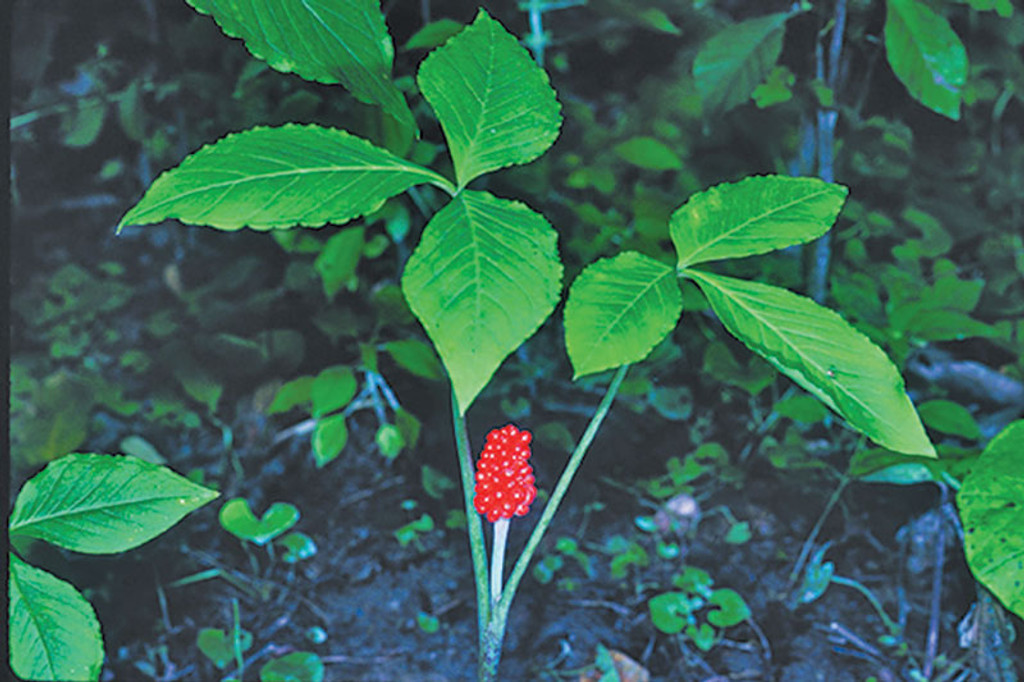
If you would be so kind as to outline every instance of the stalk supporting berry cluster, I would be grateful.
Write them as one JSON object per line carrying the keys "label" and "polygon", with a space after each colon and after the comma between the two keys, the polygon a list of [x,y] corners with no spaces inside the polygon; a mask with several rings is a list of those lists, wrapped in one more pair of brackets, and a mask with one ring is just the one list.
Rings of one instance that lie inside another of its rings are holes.
{"label": "stalk supporting berry cluster", "polygon": [[492,607],[501,599],[504,561],[510,519],[514,516],[525,516],[536,495],[535,479],[531,465],[527,461],[531,455],[530,444],[532,437],[531,432],[519,430],[513,423],[490,432],[477,465],[474,504],[476,510],[494,524],[494,530],[490,571],[490,594]]}

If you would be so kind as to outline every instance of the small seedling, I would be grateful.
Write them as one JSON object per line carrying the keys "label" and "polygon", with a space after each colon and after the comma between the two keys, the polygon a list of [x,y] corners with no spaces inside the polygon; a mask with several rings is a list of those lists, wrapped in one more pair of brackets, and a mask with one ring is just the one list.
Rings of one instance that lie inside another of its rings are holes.
{"label": "small seedling", "polygon": [[240,539],[263,547],[272,540],[285,532],[297,523],[300,515],[297,508],[289,503],[275,502],[258,520],[254,515],[247,500],[240,498],[234,498],[226,503],[220,510],[219,519],[223,528]]}
{"label": "small seedling", "polygon": [[280,558],[286,563],[293,564],[315,556],[318,550],[316,545],[312,538],[305,534],[300,532],[292,532],[279,538],[276,543],[285,549],[285,551]]}
{"label": "small seedling", "polygon": [[651,598],[648,602],[652,622],[657,629],[667,634],[682,634],[691,639],[696,647],[703,651],[709,651],[721,637],[724,630],[750,618],[751,612],[742,597],[736,591],[726,588],[713,588],[714,581],[706,571],[689,566],[673,577],[673,584],[682,591],[666,592]]}
{"label": "small seedling", "polygon": [[395,530],[394,535],[400,546],[405,547],[411,543],[415,543],[418,548],[422,549],[422,545],[420,539],[420,535],[433,531],[435,527],[433,519],[429,514],[423,513],[419,518]]}
{"label": "small seedling", "polygon": [[422,612],[417,613],[416,620],[417,624],[422,631],[428,634],[436,633],[440,627],[440,622],[437,617],[421,611]]}

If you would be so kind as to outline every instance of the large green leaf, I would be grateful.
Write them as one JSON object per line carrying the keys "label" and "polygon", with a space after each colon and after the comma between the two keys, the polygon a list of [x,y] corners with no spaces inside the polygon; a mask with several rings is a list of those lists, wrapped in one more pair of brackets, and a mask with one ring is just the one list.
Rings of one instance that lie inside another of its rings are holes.
{"label": "large green leaf", "polygon": [[426,58],[419,69],[418,81],[421,92],[434,110],[445,134],[454,165],[459,187],[463,187],[478,176],[512,164],[524,164],[542,155],[557,138],[561,122],[560,107],[546,73],[533,62],[528,53],[504,27],[481,9],[473,23]]}
{"label": "large green leaf", "polygon": [[925,106],[954,120],[959,120],[962,95],[968,72],[968,57],[963,44],[946,19],[919,0],[887,0],[887,14],[884,31],[886,54],[893,71],[911,95]]}
{"label": "large green leaf", "polygon": [[9,639],[11,668],[21,679],[72,682],[98,680],[104,656],[100,624],[92,607],[72,585],[9,554]]}
{"label": "large green leaf", "polygon": [[686,270],[682,274],[695,280],[707,297],[712,308],[728,331],[844,418],[852,426],[882,446],[901,453],[936,456],[904,387],[902,377],[884,352],[834,312],[785,289],[694,270]]}
{"label": "large green leaf", "polygon": [[785,22],[790,15],[786,13],[777,13],[744,21],[726,28],[707,41],[697,54],[693,66],[693,74],[697,88],[702,100],[705,117],[709,119],[747,101],[757,86],[762,83],[775,65],[782,48]]}
{"label": "large green leaf", "polygon": [[674,212],[670,220],[670,233],[679,258],[678,267],[682,268],[702,262],[760,254],[817,239],[832,226],[842,206],[848,191],[846,187],[817,179],[779,176],[752,176],[735,183],[722,183],[692,196],[684,205]]}
{"label": "large green leaf", "polygon": [[463,191],[430,220],[403,274],[402,289],[409,304],[431,338],[452,381],[461,412],[465,412],[506,356],[532,335],[551,313],[560,295],[562,269],[557,250],[557,234],[544,218],[523,204],[481,192]]}
{"label": "large green leaf", "polygon": [[319,227],[328,222],[339,224],[378,209],[387,199],[415,185],[428,182],[449,190],[451,183],[433,171],[402,159],[346,131],[310,125],[291,124],[279,127],[258,127],[228,136],[191,154],[177,167],[160,175],[137,205],[122,218],[119,226],[148,224],[174,217],[186,223],[233,230],[246,226],[261,230],[296,226]]}
{"label": "large green leaf", "polygon": [[26,483],[18,494],[9,523],[9,535],[39,538],[69,550],[95,554],[122,552],[142,544],[165,531],[189,513],[218,496],[217,492],[198,485],[166,468],[131,457],[95,454],[71,454],[53,462]]}
{"label": "large green leaf", "polygon": [[571,286],[565,309],[565,335],[567,349],[576,377],[642,360],[676,326],[682,311],[682,298],[673,268],[636,252],[624,252],[612,258],[601,259],[584,269]]}
{"label": "large green leaf", "polygon": [[211,15],[227,36],[242,39],[250,52],[280,72],[293,72],[306,79],[328,84],[341,83],[361,101],[382,106],[383,110],[403,126],[415,129],[415,122],[404,97],[391,80],[394,48],[377,0],[203,0],[186,0],[199,12]]}
{"label": "large green leaf", "polygon": [[1008,609],[1020,617],[1024,617],[1024,505],[1024,420],[1018,420],[1009,425],[992,440],[964,480],[956,498],[965,531],[964,547],[969,566],[979,581],[997,596]]}

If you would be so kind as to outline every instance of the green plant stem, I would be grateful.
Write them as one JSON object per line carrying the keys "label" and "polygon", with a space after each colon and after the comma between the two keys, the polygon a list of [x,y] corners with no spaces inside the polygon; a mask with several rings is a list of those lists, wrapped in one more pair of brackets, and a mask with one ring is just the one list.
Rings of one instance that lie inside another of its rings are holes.
{"label": "green plant stem", "polygon": [[492,554],[490,570],[490,590],[492,607],[498,603],[502,594],[502,582],[504,561],[510,523],[510,518],[502,518],[494,523]]}
{"label": "green plant stem", "polygon": [[837,487],[833,492],[826,504],[826,506],[805,542],[790,574],[787,584],[787,592],[792,589],[795,585],[817,538],[826,520],[834,507],[838,502],[845,488],[852,481],[847,475],[843,474]]}
{"label": "green plant stem", "polygon": [[875,595],[866,587],[858,581],[840,576],[832,575],[830,582],[832,583],[849,587],[861,593],[869,602],[876,611],[885,626],[891,635],[901,635],[902,629],[887,613]]}
{"label": "green plant stem", "polygon": [[480,682],[492,682],[496,677],[508,612],[518,586],[526,571],[572,480],[604,419],[607,415],[630,365],[623,365],[614,375],[602,400],[569,459],[547,503],[522,552],[519,556],[497,603],[492,611],[482,638],[479,660],[478,675]]}
{"label": "green plant stem", "polygon": [[454,432],[463,492],[467,527],[469,538],[476,590],[478,619],[478,633],[480,646],[482,650],[486,627],[489,621],[491,612],[487,578],[488,571],[486,551],[482,522],[473,505],[475,482],[474,468],[465,419],[461,416],[457,400],[453,389],[451,396]]}
{"label": "green plant stem", "polygon": [[237,598],[232,599],[233,622],[232,641],[235,658],[238,669],[238,680],[244,679],[245,665],[241,643],[241,629],[239,607]]}

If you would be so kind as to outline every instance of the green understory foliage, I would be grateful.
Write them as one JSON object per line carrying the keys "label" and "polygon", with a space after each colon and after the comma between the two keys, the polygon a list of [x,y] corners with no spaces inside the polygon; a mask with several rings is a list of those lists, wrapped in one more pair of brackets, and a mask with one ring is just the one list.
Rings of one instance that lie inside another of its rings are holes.
{"label": "green understory foliage", "polygon": [[[473,409],[520,421],[544,414],[536,439],[563,452],[586,452],[587,436],[546,409],[567,399],[594,405],[604,392],[647,421],[708,447],[717,426],[707,392],[746,414],[757,437],[733,457],[706,449],[671,467],[646,493],[667,499],[708,471],[739,487],[748,457],[762,457],[783,472],[821,472],[829,466],[807,444],[823,441],[858,480],[905,485],[928,483],[957,490],[968,564],[1006,609],[1022,616],[1018,507],[1023,482],[1013,475],[1021,435],[1012,388],[1024,384],[1024,191],[1020,115],[1024,102],[1024,15],[1007,0],[835,0],[794,3],[644,2],[480,9],[473,17],[445,6],[402,45],[375,0],[292,4],[277,1],[187,0],[199,15],[167,38],[181,57],[223,35],[238,39],[224,58],[233,87],[202,71],[136,76],[103,45],[79,69],[78,95],[36,84],[12,121],[12,143],[29,148],[52,119],[59,144],[77,150],[96,145],[113,120],[160,176],[117,156],[96,171],[96,186],[144,196],[120,219],[118,233],[164,230],[168,219],[228,232],[268,232],[263,242],[291,258],[279,272],[241,253],[219,271],[196,273],[174,263],[157,277],[174,297],[174,309],[154,309],[139,332],[113,328],[108,321],[139,296],[118,264],[68,265],[14,297],[17,333],[38,351],[12,360],[12,433],[19,469],[45,463],[85,444],[103,415],[185,432],[213,425],[231,452],[234,385],[245,384],[259,417],[285,418],[309,440],[310,464],[328,467],[367,425],[385,463],[417,451],[424,422],[396,397],[393,384],[409,381],[436,396],[451,385],[456,425]],[[743,598],[697,567],[687,567],[647,603],[653,627],[709,650],[725,630],[751,617]],[[221,526],[243,542],[309,556],[312,539],[287,530],[299,519],[296,505],[278,502],[257,518],[243,493],[221,507]],[[483,680],[495,675],[506,613],[521,573],[518,563],[501,602],[488,604],[478,588]],[[234,631],[208,628],[197,646],[224,670],[253,643],[236,622]],[[967,360],[1007,380],[1009,401],[947,376]],[[532,569],[543,584],[587,558],[568,538]],[[275,660],[267,679],[318,679],[318,658]],[[394,535],[403,548],[436,529],[432,516],[417,509]],[[193,98],[217,109],[187,130],[167,112]],[[626,80],[614,69],[648,42],[659,62]],[[608,549],[622,575],[648,558],[639,543]],[[309,320],[266,326],[297,300],[316,310]],[[163,459],[139,432],[118,439],[121,449]],[[479,520],[467,502],[465,527],[483,543]],[[155,377],[170,379],[161,395],[137,388]],[[118,385],[105,377],[115,368],[131,379]],[[734,541],[750,532],[737,520]],[[423,612],[423,632],[437,625]]]}

